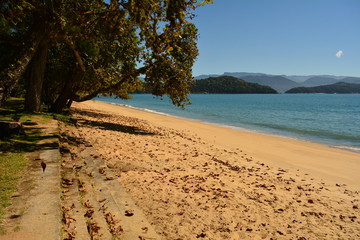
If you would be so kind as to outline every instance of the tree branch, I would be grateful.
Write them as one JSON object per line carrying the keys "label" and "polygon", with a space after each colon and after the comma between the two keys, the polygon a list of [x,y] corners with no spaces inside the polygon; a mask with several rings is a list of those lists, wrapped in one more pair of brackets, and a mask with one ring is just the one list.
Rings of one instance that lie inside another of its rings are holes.
{"label": "tree branch", "polygon": [[79,65],[81,70],[84,72],[86,72],[86,69],[83,62],[81,57],[74,43],[70,40],[66,38],[63,38],[66,44],[73,50],[75,58]]}

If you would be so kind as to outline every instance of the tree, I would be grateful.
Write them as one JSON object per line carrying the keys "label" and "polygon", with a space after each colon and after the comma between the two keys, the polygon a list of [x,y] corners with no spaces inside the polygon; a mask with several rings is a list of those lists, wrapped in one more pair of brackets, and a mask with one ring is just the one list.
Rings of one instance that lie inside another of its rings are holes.
{"label": "tree", "polygon": [[1,1],[0,8],[0,64],[1,62],[0,69],[0,105],[2,105],[9,96],[19,80],[23,75],[29,63],[37,50],[44,33],[42,28],[43,24],[41,23],[37,26],[31,26],[23,22],[31,21],[28,14],[30,7],[21,1],[15,4],[10,1]]}
{"label": "tree", "polygon": [[[82,1],[68,0],[51,0],[47,1],[33,0],[10,0],[1,2],[2,21],[9,27],[1,32],[6,37],[10,36],[18,40],[22,40],[19,48],[23,50],[22,57],[26,56],[26,61],[18,61],[19,57],[11,56],[12,62],[3,72],[4,76],[13,76],[0,86],[2,92],[0,96],[2,102],[6,99],[11,88],[19,79],[21,75],[26,79],[26,109],[30,111],[39,111],[41,100],[52,106],[50,110],[58,112],[73,101],[81,101],[89,99],[99,94],[108,95],[113,95],[123,98],[129,97],[128,92],[136,88],[139,83],[138,76],[143,74],[154,95],[161,96],[167,94],[175,105],[182,106],[188,103],[187,94],[192,83],[192,73],[191,68],[198,54],[196,45],[197,29],[190,21],[194,17],[193,10],[199,6],[211,1],[183,0],[174,1],[160,0],[113,0],[107,3],[102,0],[86,0]],[[21,33],[26,38],[21,38],[13,35]],[[21,71],[17,70],[21,65]],[[13,65],[17,62],[19,66]]]}

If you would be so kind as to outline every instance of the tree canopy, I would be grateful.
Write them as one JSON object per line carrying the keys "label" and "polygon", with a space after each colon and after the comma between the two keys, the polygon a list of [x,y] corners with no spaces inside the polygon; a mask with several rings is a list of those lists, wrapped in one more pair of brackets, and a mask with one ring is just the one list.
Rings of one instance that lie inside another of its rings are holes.
{"label": "tree canopy", "polygon": [[189,87],[193,81],[191,69],[198,54],[196,42],[198,36],[196,27],[192,22],[195,8],[212,1],[182,0],[175,1],[161,0],[85,0],[81,1],[69,0],[1,0],[0,5],[0,105],[4,102],[18,82],[24,82],[26,93],[25,108],[29,111],[40,111],[41,102],[47,103],[52,111],[58,112],[73,101],[82,101],[90,99],[99,94],[128,98],[128,92],[136,89],[141,82],[138,78],[141,74],[153,94],[159,96],[168,95],[175,105],[182,106],[188,103]]}

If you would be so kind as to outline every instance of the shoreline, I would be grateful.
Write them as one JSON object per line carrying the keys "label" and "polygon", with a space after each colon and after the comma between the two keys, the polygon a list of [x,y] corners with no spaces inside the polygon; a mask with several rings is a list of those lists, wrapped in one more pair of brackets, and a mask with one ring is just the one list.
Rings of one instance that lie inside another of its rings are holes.
{"label": "shoreline", "polygon": [[[127,110],[126,112],[131,114],[140,119],[144,119],[149,120],[148,113],[151,120],[160,121],[164,122],[163,118],[167,119],[166,127],[173,128],[177,130],[188,130],[186,126],[179,128],[178,121],[184,122],[190,125],[192,130],[198,135],[211,142],[219,136],[221,137],[214,142],[225,147],[231,146],[236,149],[239,146],[227,140],[227,134],[233,135],[230,139],[248,138],[250,141],[246,142],[242,141],[244,151],[260,161],[274,164],[279,167],[283,167],[298,171],[302,170],[322,179],[324,178],[335,184],[339,183],[347,185],[354,190],[360,191],[360,157],[360,153],[352,151],[337,148],[323,144],[267,134],[235,129],[202,122],[166,114],[161,114],[157,112],[150,112],[142,110],[94,100],[91,100],[87,102],[98,103],[104,107],[108,105],[118,108],[116,112]],[[300,153],[295,154],[296,162],[291,160],[296,150]],[[196,129],[206,129],[206,132],[199,133]],[[263,149],[258,149],[258,143],[262,143]],[[215,133],[209,135],[209,129]],[[316,163],[316,157],[322,157]],[[272,154],[272,149],[276,154]],[[299,154],[303,151],[304,155]],[[337,161],[341,159],[342,163]],[[220,141],[224,140],[225,144]],[[287,158],[286,154],[290,155]]]}
{"label": "shoreline", "polygon": [[359,179],[358,172],[360,171],[359,154],[327,147],[327,146],[260,134],[241,131],[163,115],[136,110],[96,101],[74,103],[71,109],[72,115],[78,119],[76,126],[68,125],[66,132],[68,136],[91,145],[105,161],[107,166],[134,201],[142,210],[148,220],[162,239],[297,239],[355,239],[360,238],[359,208],[360,204]]}
{"label": "shoreline", "polygon": [[351,152],[360,154],[360,148],[350,145],[341,145],[334,143],[312,139],[299,138],[295,136],[288,136],[270,132],[271,131],[253,129],[249,128],[245,128],[240,126],[236,126],[213,122],[194,118],[189,118],[161,112],[155,110],[144,108],[131,106],[131,105],[119,103],[102,101],[100,100],[91,100],[94,101],[110,104],[116,106],[132,109],[149,113],[157,114],[165,116],[177,118],[179,119],[193,121],[201,123],[215,126],[222,127],[238,131],[242,131],[251,133],[260,134],[277,137],[294,140],[296,141],[305,142],[323,145],[332,148]]}

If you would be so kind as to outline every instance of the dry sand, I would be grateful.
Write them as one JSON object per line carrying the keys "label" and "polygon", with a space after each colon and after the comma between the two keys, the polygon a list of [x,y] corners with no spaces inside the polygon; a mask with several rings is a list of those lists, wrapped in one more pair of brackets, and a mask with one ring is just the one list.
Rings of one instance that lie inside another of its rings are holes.
{"label": "dry sand", "polygon": [[360,154],[332,148],[322,145],[283,138],[235,130],[206,124],[112,105],[94,101],[73,104],[73,114],[79,119],[77,128],[69,126],[68,133],[89,141],[106,160],[108,165],[117,175],[120,182],[127,190],[163,239],[344,239],[360,239]]}

